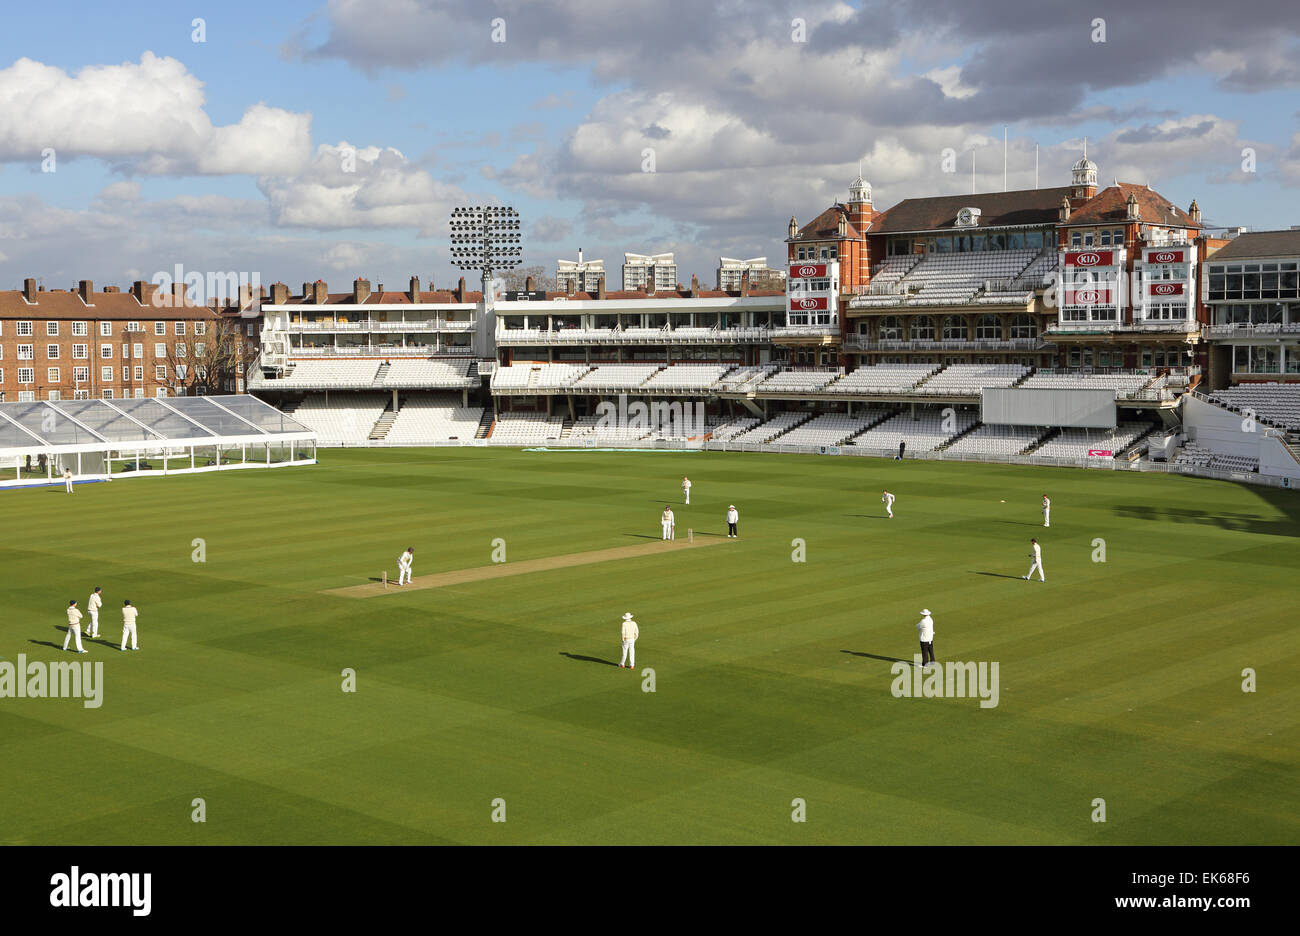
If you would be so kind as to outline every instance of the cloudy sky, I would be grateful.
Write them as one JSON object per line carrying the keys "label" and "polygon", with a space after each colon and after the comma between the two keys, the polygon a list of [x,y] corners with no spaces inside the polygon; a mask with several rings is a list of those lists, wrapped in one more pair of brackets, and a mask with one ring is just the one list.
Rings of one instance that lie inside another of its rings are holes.
{"label": "cloudy sky", "polygon": [[1196,196],[1209,223],[1267,229],[1300,224],[1300,5],[1293,0],[1024,3],[1007,0],[890,0],[886,2],[640,0],[197,0],[192,2],[7,4],[0,44],[0,288],[14,288],[29,274],[58,289],[88,277],[101,284],[152,278],[158,271],[242,271],[294,285],[321,277],[341,291],[357,276],[402,287],[411,274],[450,284],[446,217],[456,204],[501,203],[517,206],[524,220],[526,261],[553,268],[556,257],[604,257],[614,286],[622,252],[677,251],[680,279],[712,281],[718,255],[779,257],[788,218],[809,219],[845,192],[860,163],[882,209],[905,197],[971,191],[1003,187],[1003,127],[1008,131],[1009,188],[1033,188],[1036,145],[1041,186],[1064,185],[1085,136],[1103,181],[1147,182],[1184,208]]}

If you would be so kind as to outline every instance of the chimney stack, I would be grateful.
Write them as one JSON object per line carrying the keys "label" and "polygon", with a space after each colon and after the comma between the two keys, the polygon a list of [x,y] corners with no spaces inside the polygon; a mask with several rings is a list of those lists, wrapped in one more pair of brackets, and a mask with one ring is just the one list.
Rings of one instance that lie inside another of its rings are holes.
{"label": "chimney stack", "polygon": [[171,306],[183,308],[186,304],[186,285],[182,282],[174,282],[172,285],[172,297]]}
{"label": "chimney stack", "polygon": [[412,303],[418,303],[420,300],[420,282],[417,276],[411,276],[409,283],[409,291],[408,295]]}
{"label": "chimney stack", "polygon": [[599,300],[606,300],[606,283],[605,276],[602,274],[597,277],[597,287],[596,298]]}
{"label": "chimney stack", "polygon": [[466,301],[466,280],[464,276],[460,277],[454,293],[456,302],[463,303]]}
{"label": "chimney stack", "polygon": [[690,297],[693,298],[699,298],[699,285],[697,276],[693,273],[691,278]]}
{"label": "chimney stack", "polygon": [[305,301],[313,296],[311,283],[304,282],[302,288],[302,297]]}
{"label": "chimney stack", "polygon": [[144,281],[137,280],[132,285],[131,293],[135,297],[136,301],[142,305],[146,305],[146,300],[145,289],[146,285]]}
{"label": "chimney stack", "polygon": [[28,303],[34,303],[37,291],[35,278],[26,278],[24,281],[23,291],[24,297]]}
{"label": "chimney stack", "polygon": [[526,277],[525,284],[525,291],[531,292],[535,290],[535,278],[530,275]]}
{"label": "chimney stack", "polygon": [[742,273],[740,280],[740,297],[749,297],[751,285],[750,278],[750,269],[745,269]]}
{"label": "chimney stack", "polygon": [[328,293],[327,284],[322,280],[318,280],[312,285],[313,293],[313,302],[318,305],[323,305],[327,303],[328,299]]}
{"label": "chimney stack", "polygon": [[288,288],[286,284],[279,282],[275,282],[270,289],[271,304],[276,305],[284,304],[288,298]]}
{"label": "chimney stack", "polygon": [[80,280],[78,287],[78,293],[83,301],[88,304],[91,304],[93,296],[93,282],[89,280]]}

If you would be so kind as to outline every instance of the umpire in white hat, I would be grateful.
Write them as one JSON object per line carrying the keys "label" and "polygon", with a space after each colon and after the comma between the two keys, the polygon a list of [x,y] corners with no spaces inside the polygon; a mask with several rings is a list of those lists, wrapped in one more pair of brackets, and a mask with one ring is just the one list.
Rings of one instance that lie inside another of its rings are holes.
{"label": "umpire in white hat", "polygon": [[921,650],[921,666],[924,667],[935,663],[935,659],[933,647],[934,635],[934,623],[929,609],[922,609],[922,618],[916,625],[918,631]]}
{"label": "umpire in white hat", "polygon": [[629,611],[623,615],[621,630],[623,655],[619,667],[635,668],[635,643],[639,636],[639,628],[632,615]]}

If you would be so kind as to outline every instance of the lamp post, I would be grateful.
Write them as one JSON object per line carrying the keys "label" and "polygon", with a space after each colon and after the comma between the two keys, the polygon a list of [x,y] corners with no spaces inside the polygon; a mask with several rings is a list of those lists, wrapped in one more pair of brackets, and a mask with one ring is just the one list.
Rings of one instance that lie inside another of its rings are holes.
{"label": "lamp post", "polygon": [[493,308],[492,274],[497,271],[512,270],[520,264],[522,257],[520,222],[518,212],[511,207],[474,206],[454,208],[449,221],[452,263],[462,271],[478,271],[481,275],[485,311]]}

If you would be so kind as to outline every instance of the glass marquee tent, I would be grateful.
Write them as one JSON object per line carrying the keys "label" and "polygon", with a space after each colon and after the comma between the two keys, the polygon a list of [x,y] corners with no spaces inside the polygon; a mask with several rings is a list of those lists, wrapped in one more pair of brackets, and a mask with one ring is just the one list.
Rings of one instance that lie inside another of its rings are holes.
{"label": "glass marquee tent", "polygon": [[65,468],[82,480],[315,463],[316,433],[268,404],[250,395],[71,400],[0,403],[0,487],[60,482]]}

